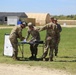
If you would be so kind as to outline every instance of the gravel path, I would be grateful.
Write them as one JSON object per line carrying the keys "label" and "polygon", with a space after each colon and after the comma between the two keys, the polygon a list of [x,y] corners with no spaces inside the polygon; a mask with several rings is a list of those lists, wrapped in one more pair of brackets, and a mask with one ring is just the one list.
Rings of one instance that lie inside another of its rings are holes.
{"label": "gravel path", "polygon": [[14,64],[16,65],[6,64],[0,64],[0,75],[72,75],[69,73],[64,71],[58,70],[53,69],[53,70],[45,68],[40,67],[36,67],[24,65],[18,65]]}

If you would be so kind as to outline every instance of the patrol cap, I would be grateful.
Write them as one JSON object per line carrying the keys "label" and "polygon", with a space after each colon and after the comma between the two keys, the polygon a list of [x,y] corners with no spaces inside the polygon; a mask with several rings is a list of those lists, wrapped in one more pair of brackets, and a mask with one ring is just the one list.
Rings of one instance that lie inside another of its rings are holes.
{"label": "patrol cap", "polygon": [[57,18],[54,18],[54,20],[57,20]]}
{"label": "patrol cap", "polygon": [[54,21],[57,21],[56,17],[55,19],[54,17]]}
{"label": "patrol cap", "polygon": [[27,23],[26,22],[22,22],[22,26],[23,25],[27,26]]}
{"label": "patrol cap", "polygon": [[52,17],[51,15],[50,19],[54,19],[53,15]]}
{"label": "patrol cap", "polygon": [[32,22],[29,22],[28,25],[30,27],[32,27],[33,26]]}

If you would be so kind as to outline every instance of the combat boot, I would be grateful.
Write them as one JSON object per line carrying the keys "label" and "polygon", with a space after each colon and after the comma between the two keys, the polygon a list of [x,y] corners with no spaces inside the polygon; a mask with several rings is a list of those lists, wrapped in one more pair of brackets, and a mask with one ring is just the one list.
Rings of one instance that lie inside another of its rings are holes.
{"label": "combat boot", "polygon": [[32,60],[33,60],[34,56],[30,56],[29,59]]}
{"label": "combat boot", "polygon": [[13,56],[12,58],[15,60],[17,60],[17,57]]}
{"label": "combat boot", "polygon": [[57,56],[57,53],[55,53],[55,56]]}
{"label": "combat boot", "polygon": [[45,57],[44,59],[43,57],[43,61],[46,61]]}
{"label": "combat boot", "polygon": [[17,54],[17,51],[14,51],[13,58],[15,60],[19,60],[19,58],[17,56],[18,52]]}
{"label": "combat boot", "polygon": [[52,56],[50,59],[49,57],[49,61],[53,61],[53,60]]}
{"label": "combat boot", "polygon": [[37,60],[36,55],[35,57],[34,55],[33,60]]}
{"label": "combat boot", "polygon": [[58,49],[55,49],[55,55],[56,57],[58,53]]}

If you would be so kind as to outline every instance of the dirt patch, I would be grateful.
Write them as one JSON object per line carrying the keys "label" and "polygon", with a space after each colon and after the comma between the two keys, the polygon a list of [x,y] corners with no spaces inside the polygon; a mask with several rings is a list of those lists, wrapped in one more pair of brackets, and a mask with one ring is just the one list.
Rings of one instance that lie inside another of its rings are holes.
{"label": "dirt patch", "polygon": [[18,65],[4,64],[0,64],[0,75],[72,75],[69,73],[64,71],[58,70],[53,69],[53,70],[45,68],[40,67],[36,67],[24,65]]}

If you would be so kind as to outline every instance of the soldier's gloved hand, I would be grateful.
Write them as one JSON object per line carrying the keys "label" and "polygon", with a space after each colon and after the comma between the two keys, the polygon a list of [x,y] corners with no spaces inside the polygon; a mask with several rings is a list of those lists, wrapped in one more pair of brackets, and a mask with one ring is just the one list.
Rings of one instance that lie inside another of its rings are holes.
{"label": "soldier's gloved hand", "polygon": [[47,41],[50,41],[52,38],[51,37],[47,37]]}
{"label": "soldier's gloved hand", "polygon": [[26,39],[24,39],[23,42],[26,42]]}

